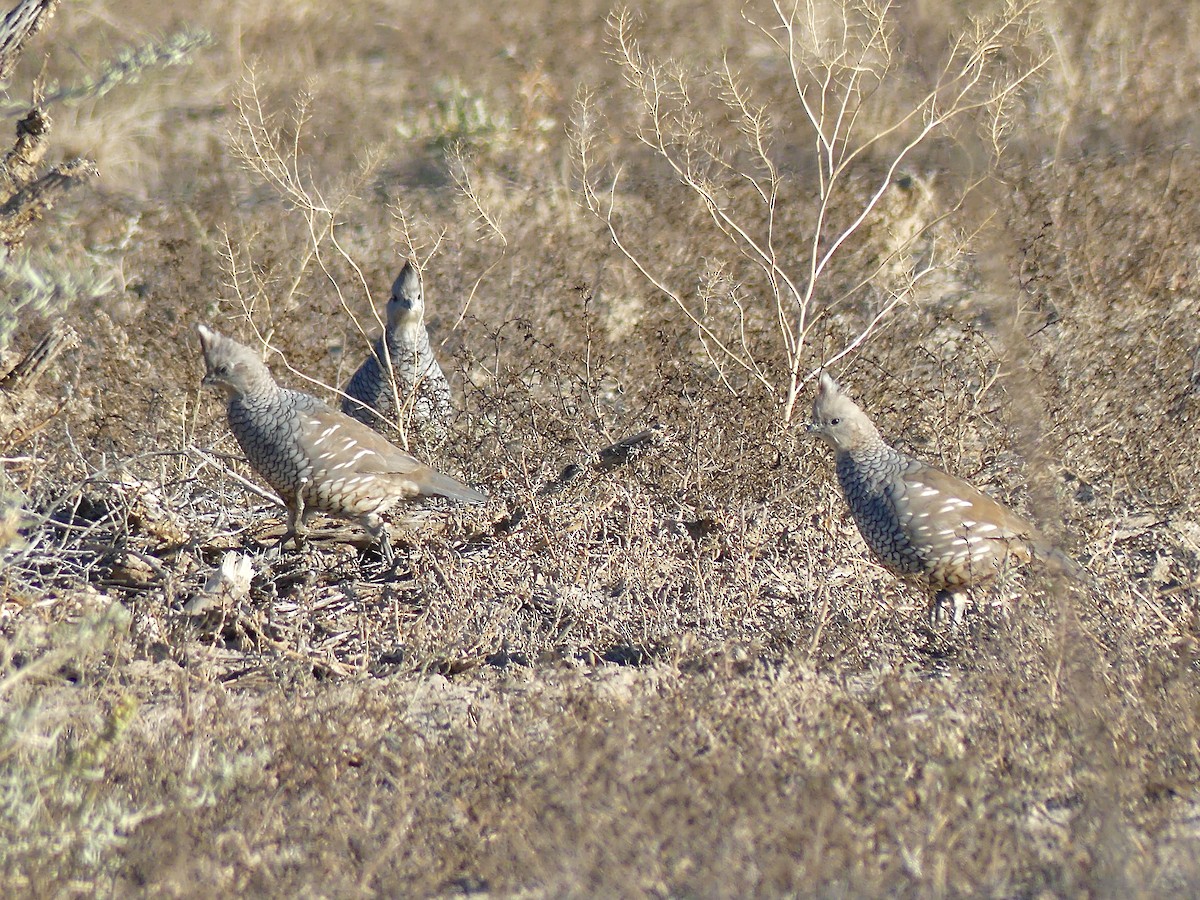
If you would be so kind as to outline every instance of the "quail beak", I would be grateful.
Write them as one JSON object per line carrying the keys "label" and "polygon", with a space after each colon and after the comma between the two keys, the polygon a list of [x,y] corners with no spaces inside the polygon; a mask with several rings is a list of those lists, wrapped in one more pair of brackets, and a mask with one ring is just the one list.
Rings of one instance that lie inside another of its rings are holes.
{"label": "quail beak", "polygon": [[805,432],[806,436],[810,439],[816,439],[836,449],[836,444],[829,436],[827,431],[819,424],[815,422],[811,422],[806,425]]}
{"label": "quail beak", "polygon": [[228,391],[229,386],[222,378],[218,377],[212,369],[208,369],[202,379],[201,383],[203,387],[207,387],[215,389],[219,391]]}

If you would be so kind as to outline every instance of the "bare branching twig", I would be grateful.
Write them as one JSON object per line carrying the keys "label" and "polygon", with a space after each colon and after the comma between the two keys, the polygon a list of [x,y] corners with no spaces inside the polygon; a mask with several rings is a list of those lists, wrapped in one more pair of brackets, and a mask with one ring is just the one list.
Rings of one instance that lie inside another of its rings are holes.
{"label": "bare branching twig", "polygon": [[[572,133],[586,207],[605,222],[616,249],[693,324],[718,374],[731,364],[780,400],[785,423],[792,419],[800,390],[813,373],[868,341],[896,307],[909,300],[914,286],[935,269],[952,265],[954,256],[945,253],[914,273],[841,348],[811,366],[810,336],[819,319],[831,264],[875,215],[917,148],[950,133],[951,124],[980,117],[994,157],[1001,153],[1008,112],[1018,92],[1044,65],[1043,59],[1013,64],[1011,49],[1027,44],[1033,28],[1032,1],[1009,2],[995,18],[975,21],[951,48],[932,83],[914,100],[897,105],[891,83],[896,77],[895,5],[887,0],[844,0],[829,7],[772,0],[770,21],[748,20],[787,62],[793,93],[807,127],[817,177],[814,226],[798,263],[794,249],[780,245],[780,203],[791,184],[776,162],[772,143],[775,127],[768,105],[757,100],[727,57],[712,72],[690,73],[678,63],[653,59],[639,46],[633,15],[622,9],[609,18],[611,55],[643,112],[633,131],[701,205],[728,245],[763,276],[777,333],[771,337],[783,350],[787,371],[774,371],[754,350],[745,329],[750,296],[736,291],[727,294],[736,337],[718,335],[707,305],[714,298],[671,285],[662,269],[627,240],[620,221],[619,164],[597,158],[599,115],[592,97],[584,92],[577,101]],[[834,211],[847,203],[854,177],[868,159],[884,157],[865,200],[843,225],[835,221]],[[877,271],[925,236],[939,217],[934,211],[889,251]],[[974,178],[951,205],[955,210],[981,178]],[[741,205],[747,188],[759,208],[750,212]],[[863,279],[850,293],[864,289],[871,279]],[[829,20],[817,11],[836,10]],[[717,114],[706,100],[716,99]]]}

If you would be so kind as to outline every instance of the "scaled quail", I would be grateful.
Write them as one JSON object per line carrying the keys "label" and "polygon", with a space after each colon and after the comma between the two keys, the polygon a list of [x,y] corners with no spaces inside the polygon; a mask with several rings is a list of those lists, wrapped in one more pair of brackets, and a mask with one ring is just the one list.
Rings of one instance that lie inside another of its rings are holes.
{"label": "scaled quail", "polygon": [[423,464],[363,424],[330,407],[312,395],[279,387],[258,355],[246,347],[202,325],[198,328],[207,370],[203,384],[223,388],[228,396],[227,421],[253,469],[284,499],[288,509],[288,527],[281,544],[293,537],[298,547],[303,545],[306,518],[313,510],[358,520],[379,543],[382,555],[389,565],[393,559],[388,530],[381,516],[396,504],[435,494],[463,502],[482,502],[485,495]]}
{"label": "scaled quail", "polygon": [[966,605],[965,589],[995,577],[1009,561],[1021,563],[1036,555],[1060,570],[1074,573],[1078,568],[1024,519],[964,481],[898,451],[886,444],[872,422],[827,373],[821,375],[808,431],[834,447],[837,477],[862,537],[881,562],[900,575],[910,577],[937,592],[933,609],[935,618],[952,602],[955,623],[960,622]]}
{"label": "scaled quail", "polygon": [[390,434],[394,423],[402,423],[406,433],[410,429],[426,437],[443,436],[454,413],[449,384],[432,351],[423,318],[425,307],[420,273],[411,262],[406,262],[394,283],[386,309],[386,326],[383,336],[377,340],[371,353],[346,385],[341,406],[344,413],[385,434]]}

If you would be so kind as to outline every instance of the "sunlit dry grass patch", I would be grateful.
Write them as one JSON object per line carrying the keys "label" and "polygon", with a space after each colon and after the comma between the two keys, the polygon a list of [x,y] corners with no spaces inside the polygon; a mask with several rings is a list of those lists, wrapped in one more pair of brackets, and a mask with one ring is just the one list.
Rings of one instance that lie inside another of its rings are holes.
{"label": "sunlit dry grass patch", "polygon": [[[623,10],[600,4],[397,4],[200,4],[169,16],[158,4],[64,5],[21,60],[5,100],[28,103],[35,83],[82,84],[124,51],[204,30],[213,44],[84,103],[57,102],[47,164],[87,156],[100,171],[25,233],[29,262],[74,287],[21,306],[4,372],[62,320],[73,332],[0,435],[0,534],[0,880],[6,893],[660,895],[1189,893],[1197,884],[1199,490],[1196,485],[1198,156],[1188,148],[1200,82],[1191,7],[1172,3],[1133,22],[1112,4],[994,4],[972,20],[957,3],[804,5],[671,2]],[[393,523],[399,565],[389,573],[354,526],[325,520],[308,554],[272,554],[284,518],[238,453],[216,396],[201,391],[196,324],[211,324],[267,350],[280,381],[332,400],[367,352],[393,278],[407,256],[422,261],[430,334],[460,409],[449,438],[413,449],[491,494],[488,504]],[[921,597],[871,561],[837,490],[829,455],[802,435],[815,369],[829,362],[896,445],[982,486],[1045,526],[1087,570],[1078,582],[1029,573],[1014,596],[981,595],[963,628],[931,628]]]}

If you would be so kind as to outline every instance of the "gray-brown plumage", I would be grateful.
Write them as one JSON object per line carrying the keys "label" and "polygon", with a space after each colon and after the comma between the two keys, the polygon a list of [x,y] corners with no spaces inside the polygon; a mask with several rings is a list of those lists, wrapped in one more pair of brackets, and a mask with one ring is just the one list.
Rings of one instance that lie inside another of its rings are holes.
{"label": "gray-brown plumage", "polygon": [[394,283],[386,310],[386,326],[383,336],[377,340],[371,353],[346,385],[341,406],[344,413],[383,433],[390,433],[393,423],[400,423],[406,432],[411,429],[427,437],[438,437],[445,433],[454,411],[449,384],[432,351],[423,318],[425,309],[421,276],[412,262],[406,262]]}
{"label": "gray-brown plumage", "polygon": [[228,396],[228,422],[251,466],[280,496],[288,507],[288,528],[283,540],[293,537],[299,547],[303,542],[307,517],[313,510],[358,520],[380,543],[385,560],[392,561],[389,535],[381,516],[396,505],[434,494],[465,502],[482,502],[486,496],[418,461],[363,424],[330,407],[312,395],[279,387],[258,355],[246,347],[201,325],[199,333],[207,370],[203,383],[224,389]]}
{"label": "gray-brown plumage", "polygon": [[1051,546],[1032,524],[962,480],[889,447],[868,417],[838,386],[828,374],[821,375],[808,431],[834,447],[838,480],[860,532],[869,548],[884,565],[901,575],[915,579],[937,592],[936,605],[953,599],[956,622],[962,616],[965,589],[995,577],[1008,564],[1025,562],[1036,555],[1072,572],[1075,564]]}

